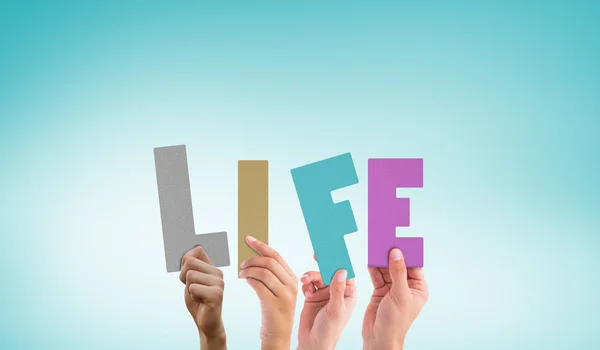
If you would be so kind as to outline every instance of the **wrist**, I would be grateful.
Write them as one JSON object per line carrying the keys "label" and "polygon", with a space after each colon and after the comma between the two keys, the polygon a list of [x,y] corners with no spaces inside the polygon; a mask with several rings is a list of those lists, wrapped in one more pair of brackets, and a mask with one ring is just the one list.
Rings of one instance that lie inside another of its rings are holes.
{"label": "wrist", "polygon": [[211,331],[210,333],[206,333],[199,331],[201,345],[201,349],[226,349],[226,334],[224,328],[220,330],[216,331]]}
{"label": "wrist", "polygon": [[289,350],[291,345],[291,334],[288,336],[266,337],[262,339],[261,346],[261,350]]}
{"label": "wrist", "polygon": [[335,350],[335,346],[331,347],[324,345],[318,344],[320,345],[309,345],[299,344],[297,348],[297,350]]}
{"label": "wrist", "polygon": [[273,329],[267,330],[267,327],[262,327],[261,330],[261,349],[264,350],[283,350],[281,349],[289,350],[291,345],[291,335],[292,331],[291,327],[286,327],[282,329]]}
{"label": "wrist", "polygon": [[403,350],[404,346],[404,339],[397,339],[399,340],[394,340],[382,342],[373,341],[365,340],[363,343],[363,350],[377,350],[381,349],[392,350]]}
{"label": "wrist", "polygon": [[263,342],[261,345],[261,350],[289,350],[291,345],[291,341],[278,340],[280,341],[267,342]]}

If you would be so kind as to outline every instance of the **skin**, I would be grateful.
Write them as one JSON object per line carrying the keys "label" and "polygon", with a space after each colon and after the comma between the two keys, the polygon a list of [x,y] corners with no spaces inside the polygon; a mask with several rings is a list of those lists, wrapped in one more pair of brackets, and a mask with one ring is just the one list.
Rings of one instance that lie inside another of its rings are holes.
{"label": "skin", "polygon": [[362,327],[363,349],[380,349],[399,350],[403,349],[405,337],[409,328],[417,317],[427,301],[429,296],[428,288],[421,268],[407,268],[400,249],[393,249],[389,256],[389,268],[368,268],[374,288],[370,302],[366,310]]}
{"label": "skin", "polygon": [[256,293],[260,301],[262,314],[262,323],[260,336],[261,340],[261,348],[265,350],[286,349],[290,348],[298,285],[298,280],[283,258],[275,250],[264,243],[248,235],[245,240],[249,246],[261,256],[253,256],[242,263],[239,277],[244,278]]}
{"label": "skin", "polygon": [[201,347],[202,350],[215,350],[226,349],[226,335],[221,316],[222,308],[224,286],[223,275],[221,270],[213,266],[211,262],[203,248],[199,246],[194,248],[186,253],[182,259],[182,268],[180,274],[180,280],[185,284],[184,299],[187,308],[194,320],[199,332]]}
{"label": "skin", "polygon": [[303,292],[306,298],[300,319],[299,333],[298,338],[299,342],[298,349],[303,350],[314,349],[325,350],[334,349],[351,315],[356,303],[356,291],[354,279],[346,280],[347,274],[346,270],[338,270],[334,276],[329,286],[325,286],[319,272],[310,271],[303,275],[301,279]]}

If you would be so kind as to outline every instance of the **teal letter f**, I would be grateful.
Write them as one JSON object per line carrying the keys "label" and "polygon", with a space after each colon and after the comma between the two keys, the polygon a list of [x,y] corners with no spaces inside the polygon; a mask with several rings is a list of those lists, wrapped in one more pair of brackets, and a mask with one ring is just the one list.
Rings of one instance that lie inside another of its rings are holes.
{"label": "teal letter f", "polygon": [[291,173],[312,245],[315,253],[324,284],[328,285],[338,269],[346,269],[348,279],[354,278],[354,273],[346,245],[343,237],[358,230],[349,200],[334,204],[331,194],[332,191],[359,183],[352,158],[350,152],[334,157],[323,160],[300,167],[292,169]]}

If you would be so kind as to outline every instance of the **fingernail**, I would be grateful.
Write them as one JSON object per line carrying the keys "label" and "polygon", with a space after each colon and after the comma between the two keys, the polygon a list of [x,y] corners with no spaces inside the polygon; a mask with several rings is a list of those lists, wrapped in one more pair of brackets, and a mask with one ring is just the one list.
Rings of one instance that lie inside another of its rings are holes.
{"label": "fingernail", "polygon": [[238,277],[243,278],[242,273],[243,275],[244,271],[240,271],[240,274],[239,272]]}
{"label": "fingernail", "polygon": [[308,290],[304,292],[305,298],[309,298],[311,296],[311,292]]}
{"label": "fingernail", "polygon": [[257,240],[255,238],[251,236],[247,236],[246,239],[248,243],[253,243]]}
{"label": "fingernail", "polygon": [[247,261],[245,261],[239,266],[243,269],[246,267],[247,263]]}
{"label": "fingernail", "polygon": [[347,272],[346,270],[342,270],[338,273],[337,277],[337,281],[340,282],[345,281],[347,276]]}
{"label": "fingernail", "polygon": [[301,280],[309,277],[309,276],[306,272],[305,274],[301,276]]}
{"label": "fingernail", "polygon": [[401,251],[399,250],[401,249],[394,248],[391,253],[391,257],[393,261],[397,261],[402,260],[403,256]]}

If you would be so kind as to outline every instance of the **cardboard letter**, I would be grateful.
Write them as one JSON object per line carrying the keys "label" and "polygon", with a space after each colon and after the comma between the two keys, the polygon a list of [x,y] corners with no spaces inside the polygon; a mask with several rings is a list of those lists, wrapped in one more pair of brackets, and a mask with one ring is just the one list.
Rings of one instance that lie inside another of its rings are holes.
{"label": "cardboard letter", "polygon": [[245,237],[250,235],[267,244],[268,244],[268,161],[264,160],[240,160],[238,163],[238,274],[241,270],[240,264],[244,261],[252,256],[259,255],[253,249],[249,247],[245,241]]}
{"label": "cardboard letter", "polygon": [[396,237],[396,227],[410,227],[410,198],[396,198],[396,188],[423,188],[423,159],[368,159],[368,265],[372,267],[388,267],[388,255],[392,248],[399,248],[403,253],[405,261],[407,267],[423,267],[423,237]]}
{"label": "cardboard letter", "polygon": [[181,270],[181,259],[187,251],[199,245],[203,247],[214,265],[218,267],[229,266],[230,262],[227,236],[227,232],[221,232],[201,234],[195,234],[189,175],[185,145],[160,147],[154,149],[157,182],[165,253],[167,272],[175,272]]}
{"label": "cardboard letter", "polygon": [[350,152],[293,169],[291,172],[312,245],[315,253],[324,284],[328,286],[336,271],[343,268],[348,272],[347,279],[354,278],[354,272],[345,242],[344,236],[357,231],[357,226],[349,200],[334,204],[331,194],[332,191],[359,183],[358,178]]}

